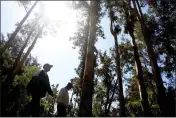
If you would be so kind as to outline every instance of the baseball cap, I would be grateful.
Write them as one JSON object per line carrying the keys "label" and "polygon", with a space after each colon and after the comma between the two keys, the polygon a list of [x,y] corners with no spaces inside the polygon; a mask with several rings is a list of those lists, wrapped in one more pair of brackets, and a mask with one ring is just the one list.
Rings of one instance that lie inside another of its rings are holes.
{"label": "baseball cap", "polygon": [[46,64],[45,63],[43,67],[48,67],[52,68],[54,66],[52,65],[51,65],[47,63]]}

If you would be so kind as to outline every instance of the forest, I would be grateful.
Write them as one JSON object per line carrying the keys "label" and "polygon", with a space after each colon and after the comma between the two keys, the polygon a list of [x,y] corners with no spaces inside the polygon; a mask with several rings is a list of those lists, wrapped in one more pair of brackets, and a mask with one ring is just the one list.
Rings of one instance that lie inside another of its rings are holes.
{"label": "forest", "polygon": [[[67,1],[70,7],[75,10],[80,18],[77,22],[77,31],[69,39],[73,44],[73,50],[78,48],[79,60],[79,66],[74,68],[77,75],[71,79],[73,86],[73,91],[70,97],[70,103],[67,116],[74,117],[142,117],[146,116],[151,117],[176,117],[176,86],[175,82],[176,78],[176,3],[172,0],[97,0],[93,1]],[[20,117],[25,107],[31,100],[31,96],[27,96],[26,87],[32,77],[33,73],[41,69],[41,65],[37,60],[37,58],[32,56],[31,52],[35,46],[36,42],[46,36],[57,33],[58,23],[50,21],[44,12],[45,7],[41,5],[42,1],[34,1],[32,4],[31,1],[16,1],[26,10],[26,14],[20,21],[15,24],[15,30],[8,33],[6,37],[1,32],[0,49],[0,72],[1,104],[1,116],[16,117]],[[56,117],[56,108],[59,83],[51,86],[54,94],[53,98],[47,94],[45,98],[41,100],[41,106],[40,117]],[[113,40],[114,46],[104,51],[96,49],[96,42],[102,39]],[[106,14],[110,23],[108,33],[112,35],[113,39],[106,39],[103,28],[100,23],[102,19]],[[29,19],[29,17],[34,10],[36,6],[40,6],[41,10],[37,13],[35,13],[35,17]],[[119,34],[123,34],[120,39]]]}

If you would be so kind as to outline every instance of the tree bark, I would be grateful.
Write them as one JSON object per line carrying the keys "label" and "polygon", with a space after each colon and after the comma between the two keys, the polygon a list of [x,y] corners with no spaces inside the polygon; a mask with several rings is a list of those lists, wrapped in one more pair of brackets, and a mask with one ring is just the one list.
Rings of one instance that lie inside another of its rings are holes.
{"label": "tree bark", "polygon": [[28,35],[28,36],[20,51],[17,58],[16,59],[13,65],[13,69],[15,69],[20,60],[24,50],[26,48],[27,44],[29,41],[33,32],[34,32],[35,27],[36,29],[36,25],[37,25],[40,18],[37,18],[37,19],[32,27],[32,28],[29,34]]}
{"label": "tree bark", "polygon": [[122,78],[121,73],[122,75],[120,65],[120,56],[118,44],[117,33],[119,32],[114,31],[113,28],[113,22],[111,17],[110,20],[110,31],[112,34],[114,38],[115,46],[115,50],[116,58],[115,56],[116,68],[117,79],[118,81],[119,87],[118,91],[119,89],[119,97],[120,111],[120,115],[121,117],[125,117],[126,116],[125,103],[124,97],[123,94],[123,85]]}
{"label": "tree bark", "polygon": [[[144,37],[144,41],[147,47],[147,50],[149,57],[152,68],[152,70],[156,84],[157,88],[156,87],[157,91],[157,101],[160,108],[160,109],[162,116],[167,116],[167,113],[165,112],[167,108],[166,107],[165,101],[166,99],[165,87],[164,86],[163,81],[160,74],[160,68],[158,66],[156,57],[153,47],[152,42],[150,38],[150,35],[148,34],[148,30],[146,25],[144,19],[142,12],[142,11],[139,5],[138,0],[134,0],[136,1],[133,1],[133,5],[137,12],[138,17],[140,21],[142,32],[142,33]],[[138,13],[137,7],[138,5],[139,12]],[[137,2],[137,6],[136,5]],[[140,12],[140,16],[139,14]]]}
{"label": "tree bark", "polygon": [[116,60],[116,68],[117,78],[119,86],[119,92],[120,106],[120,117],[125,117],[126,115],[125,104],[123,92],[123,85],[121,73],[120,62],[120,57],[119,50],[118,46],[117,35],[115,36],[114,34],[115,47],[116,57],[115,62]]}
{"label": "tree bark", "polygon": [[10,38],[2,48],[0,51],[0,55],[4,55],[3,54],[5,51],[11,44],[13,40],[17,34],[20,30],[23,24],[29,16],[37,4],[38,2],[37,0],[32,6],[30,9],[24,17],[20,22],[18,26],[13,33]]}
{"label": "tree bark", "polygon": [[[108,118],[109,112],[110,109],[108,109],[108,104],[110,99],[109,98],[109,94],[111,86],[111,81],[110,80],[111,78],[109,74],[107,73],[105,73],[105,77],[107,77],[104,79],[108,80],[105,82],[109,84],[107,84],[107,88],[106,95],[107,97],[105,105],[105,114]],[[107,72],[109,71],[108,69]]]}
{"label": "tree bark", "polygon": [[78,116],[82,116],[91,117],[92,115],[92,101],[93,87],[94,69],[94,47],[96,36],[96,32],[97,30],[96,25],[98,21],[98,14],[100,2],[99,0],[95,1],[91,1],[91,10],[92,10],[90,18],[90,34],[88,43],[87,56],[86,54],[85,68],[83,80],[82,92],[80,105],[79,112]]}
{"label": "tree bark", "polygon": [[[84,52],[82,64],[83,65],[80,75],[80,77],[81,81],[80,79],[81,91],[82,89],[83,79],[85,67],[85,63],[87,51],[87,47],[89,35],[89,33],[90,25],[89,27],[90,21],[90,17],[88,17],[87,22],[87,32],[86,37],[87,39],[85,41],[84,47],[85,45],[84,50]],[[81,92],[80,90],[80,94],[81,96]]]}
{"label": "tree bark", "polygon": [[151,114],[148,100],[148,96],[145,83],[144,84],[143,71],[140,59],[139,57],[138,48],[136,44],[135,38],[133,32],[129,30],[129,33],[132,39],[133,46],[134,58],[136,63],[137,69],[137,71],[136,69],[138,75],[136,76],[138,76],[137,79],[138,77],[139,87],[141,91],[142,103],[142,104],[144,111],[144,116],[151,116]]}
{"label": "tree bark", "polygon": [[15,69],[13,73],[14,74],[16,74],[22,66],[24,62],[27,58],[30,53],[34,47],[37,41],[37,40],[41,34],[43,30],[46,25],[47,24],[43,24],[41,28],[35,38],[31,45],[28,49],[24,56]]}
{"label": "tree bark", "polygon": [[112,95],[109,103],[108,110],[107,110],[109,114],[110,109],[114,96],[117,86],[118,80],[116,80],[113,90],[113,94]]}
{"label": "tree bark", "polygon": [[[151,114],[148,100],[148,96],[145,83],[144,82],[143,71],[141,63],[139,56],[138,49],[136,42],[136,40],[134,34],[134,30],[133,28],[135,20],[134,19],[130,19],[129,9],[128,8],[131,8],[131,5],[129,4],[129,7],[126,7],[125,4],[127,5],[124,1],[124,6],[123,6],[125,14],[125,16],[127,23],[128,29],[127,29],[132,39],[133,49],[134,57],[137,69],[136,70],[138,75],[137,76],[138,80],[138,84],[140,97],[142,101],[142,104],[144,112],[144,116],[151,116]],[[130,4],[131,1],[129,1]]]}

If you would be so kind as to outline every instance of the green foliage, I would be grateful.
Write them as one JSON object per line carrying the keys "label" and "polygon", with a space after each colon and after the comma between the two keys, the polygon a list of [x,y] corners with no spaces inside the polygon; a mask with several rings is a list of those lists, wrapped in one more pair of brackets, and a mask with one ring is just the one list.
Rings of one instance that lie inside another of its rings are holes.
{"label": "green foliage", "polygon": [[93,97],[93,105],[92,103],[93,107],[92,106],[93,109],[92,110],[93,116],[98,117],[103,113],[104,113],[103,108],[104,104],[104,100],[106,96],[106,92],[102,83],[98,83],[100,84],[96,85],[94,89],[95,89],[94,92],[95,93]]}
{"label": "green foliage", "polygon": [[48,94],[47,94],[45,98],[43,99],[42,99],[41,103],[43,107],[44,105],[44,110],[42,116],[43,116],[47,117],[46,116],[50,117],[55,116],[55,106],[57,102],[57,98],[59,90],[58,92],[58,90],[59,84],[53,85],[55,84],[51,85],[53,93],[53,97]]}
{"label": "green foliage", "polygon": [[71,82],[73,86],[73,94],[76,94],[80,92],[80,78],[74,77],[76,78],[71,79]]}
{"label": "green foliage", "polygon": [[[157,22],[157,26],[155,28],[155,35],[153,36],[154,46],[158,56],[158,59],[162,66],[161,65],[161,70],[166,73],[167,73],[167,78],[172,78],[172,80],[175,73],[176,64],[175,66],[176,61],[175,59],[176,53],[176,44],[175,40],[176,36],[175,33],[176,27],[175,20],[176,14],[175,10],[176,6],[174,3],[173,5],[171,1],[159,1],[157,5],[156,12],[155,11],[153,17],[156,19],[152,20],[156,22]],[[157,19],[154,17],[155,15],[156,13]],[[166,59],[163,59],[163,55],[164,57]]]}
{"label": "green foliage", "polygon": [[[27,58],[28,62],[28,66],[24,66],[24,71],[22,68],[21,70],[16,77],[14,82],[13,83],[13,84],[8,92],[8,96],[7,105],[6,111],[8,116],[20,116],[22,111],[23,111],[24,106],[29,102],[31,98],[27,96],[27,94],[25,88],[27,84],[30,80],[32,78],[32,74],[38,70],[40,68],[34,65],[38,65],[38,63],[34,57],[30,56],[31,57]],[[7,50],[6,50],[4,54],[1,58],[2,62],[1,69],[1,79],[3,80],[1,84],[5,82],[7,75],[11,73],[11,71],[13,64],[15,60],[18,55],[20,49],[23,42],[23,41],[20,36],[16,36],[16,41],[14,41],[12,46]],[[2,36],[1,38],[1,42],[2,42],[0,45],[1,46],[5,44],[7,40],[4,40]],[[11,35],[9,34],[8,33],[7,38]]]}
{"label": "green foliage", "polygon": [[15,83],[24,83],[22,84],[26,87],[29,82],[32,78],[33,74],[39,70],[40,69],[36,66],[28,66],[24,67],[24,73],[21,75],[17,75],[15,79]]}
{"label": "green foliage", "polygon": [[27,13],[27,9],[28,11],[30,4],[31,6],[31,1],[20,1],[22,0],[18,1],[18,5],[24,7],[24,8]]}

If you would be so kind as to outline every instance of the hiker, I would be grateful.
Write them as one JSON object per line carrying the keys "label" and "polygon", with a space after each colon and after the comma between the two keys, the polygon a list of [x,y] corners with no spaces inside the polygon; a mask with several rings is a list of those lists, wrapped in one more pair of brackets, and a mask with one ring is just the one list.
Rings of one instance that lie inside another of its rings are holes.
{"label": "hiker", "polygon": [[28,95],[32,95],[32,99],[30,103],[27,106],[25,114],[27,115],[32,114],[33,117],[39,117],[40,115],[40,99],[44,97],[45,97],[47,91],[51,96],[53,96],[53,92],[52,92],[50,84],[48,75],[47,74],[53,66],[47,63],[45,65],[44,63],[43,70],[41,70],[37,72],[33,75],[32,79],[28,84],[26,90],[27,88],[27,93]]}
{"label": "hiker", "polygon": [[73,88],[72,83],[68,83],[66,87],[62,88],[59,93],[57,101],[57,117],[66,117],[67,113],[66,114],[66,110],[69,106],[68,107],[69,101],[69,96],[68,91],[72,89],[70,88]]}

